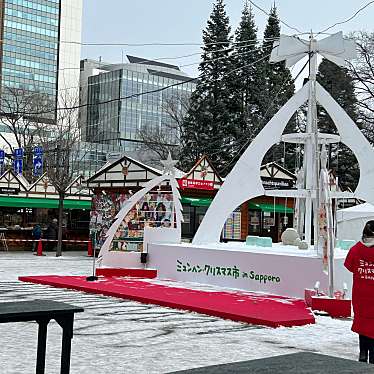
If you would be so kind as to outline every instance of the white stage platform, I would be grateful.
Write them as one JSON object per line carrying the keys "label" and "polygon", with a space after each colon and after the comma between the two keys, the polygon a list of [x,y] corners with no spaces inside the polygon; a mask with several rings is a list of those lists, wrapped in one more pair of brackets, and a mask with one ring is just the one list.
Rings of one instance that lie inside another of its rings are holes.
{"label": "white stage platform", "polygon": [[[320,280],[320,290],[326,293],[328,289],[328,276],[322,270],[322,258],[317,256],[314,250],[300,250],[296,247],[279,244],[275,244],[270,248],[265,247],[249,246],[244,243],[230,242],[209,245],[175,244],[148,244],[148,262],[147,267],[157,269],[158,273],[158,278],[199,283],[249,291],[261,292],[284,296],[304,298],[304,288],[313,288],[316,282]],[[343,283],[347,284],[349,290],[351,290],[352,276],[344,267],[344,261],[348,251],[335,250],[335,290],[343,290]]]}

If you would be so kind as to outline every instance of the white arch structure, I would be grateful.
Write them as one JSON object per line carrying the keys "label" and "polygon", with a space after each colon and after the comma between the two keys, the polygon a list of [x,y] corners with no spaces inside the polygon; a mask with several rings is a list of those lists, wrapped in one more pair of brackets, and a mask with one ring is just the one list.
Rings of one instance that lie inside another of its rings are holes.
{"label": "white arch structure", "polygon": [[106,234],[106,238],[101,248],[97,261],[99,265],[104,260],[106,256],[110,256],[110,249],[115,234],[126,216],[138,201],[155,187],[165,181],[169,179],[172,190],[173,201],[175,209],[174,208],[176,219],[176,229],[178,233],[181,238],[181,223],[183,222],[182,207],[180,200],[181,197],[178,189],[178,185],[173,174],[174,173],[166,173],[149,181],[144,187],[133,195],[126,201],[121,209],[117,214],[113,223]]}
{"label": "white arch structure", "polygon": [[[267,124],[242,155],[226,179],[207,212],[193,240],[194,245],[219,242],[221,231],[229,214],[246,201],[265,194],[260,175],[260,169],[261,163],[268,150],[275,144],[280,142],[285,127],[295,111],[308,100],[309,81],[283,106]],[[358,161],[360,168],[360,178],[354,196],[374,204],[374,150],[354,122],[342,108],[320,84],[316,83],[316,99],[326,110],[331,117],[337,128],[342,142],[352,150]]]}

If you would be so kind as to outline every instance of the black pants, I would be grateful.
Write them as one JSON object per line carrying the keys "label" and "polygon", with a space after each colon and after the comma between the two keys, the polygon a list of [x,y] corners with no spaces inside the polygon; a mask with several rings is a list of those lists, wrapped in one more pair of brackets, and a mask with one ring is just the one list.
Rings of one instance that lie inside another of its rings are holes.
{"label": "black pants", "polygon": [[359,361],[364,362],[368,362],[368,358],[369,359],[369,363],[374,364],[374,339],[372,338],[367,337],[363,335],[359,335],[359,342],[360,352]]}

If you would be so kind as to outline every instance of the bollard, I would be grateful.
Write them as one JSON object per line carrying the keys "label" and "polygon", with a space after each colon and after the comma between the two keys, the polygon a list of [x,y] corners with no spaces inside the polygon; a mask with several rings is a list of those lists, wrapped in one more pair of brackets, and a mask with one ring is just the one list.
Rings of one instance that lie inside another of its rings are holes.
{"label": "bollard", "polygon": [[93,255],[93,249],[91,240],[88,240],[88,242],[87,255],[90,257],[94,256]]}
{"label": "bollard", "polygon": [[43,254],[42,255],[43,250],[42,246],[42,242],[41,238],[38,242],[37,251],[37,256],[42,256]]}

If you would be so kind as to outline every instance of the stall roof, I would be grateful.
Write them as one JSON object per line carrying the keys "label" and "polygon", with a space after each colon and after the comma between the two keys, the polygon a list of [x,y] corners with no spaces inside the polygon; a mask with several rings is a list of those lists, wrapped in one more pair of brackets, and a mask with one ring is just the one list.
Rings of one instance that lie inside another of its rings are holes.
{"label": "stall roof", "polygon": [[374,205],[373,205],[369,203],[365,203],[343,209],[339,209],[337,212],[337,218],[338,222],[343,221],[365,218],[374,217]]}
{"label": "stall roof", "polygon": [[203,155],[195,164],[189,172],[185,174],[184,178],[188,179],[199,180],[210,181],[217,185],[217,189],[223,182],[223,180],[214,166],[207,155]]}
{"label": "stall roof", "polygon": [[291,172],[285,168],[275,162],[271,162],[261,166],[260,171],[260,173],[261,177],[265,177],[279,179],[285,179],[296,180],[296,175]]}
{"label": "stall roof", "polygon": [[[47,209],[58,208],[58,199],[42,198],[15,197],[15,196],[0,196],[0,206],[5,207],[31,208],[45,208]],[[91,200],[78,200],[64,199],[64,209],[91,209]]]}
{"label": "stall roof", "polygon": [[[94,188],[117,187],[132,187],[136,186],[141,187],[143,184],[156,177],[162,175],[162,171],[126,155],[124,155],[119,158],[106,164],[92,176],[87,181],[89,187]],[[183,177],[184,173],[174,167],[176,178]]]}
{"label": "stall roof", "polygon": [[[249,208],[255,210],[260,210],[264,212],[268,212],[285,213],[289,213],[289,214],[293,213],[293,209],[280,204],[260,203],[254,203],[250,202],[249,204]],[[186,197],[182,197],[181,201],[183,205],[184,204],[189,204],[192,206],[204,206],[209,207],[213,199],[211,198],[200,198]]]}

